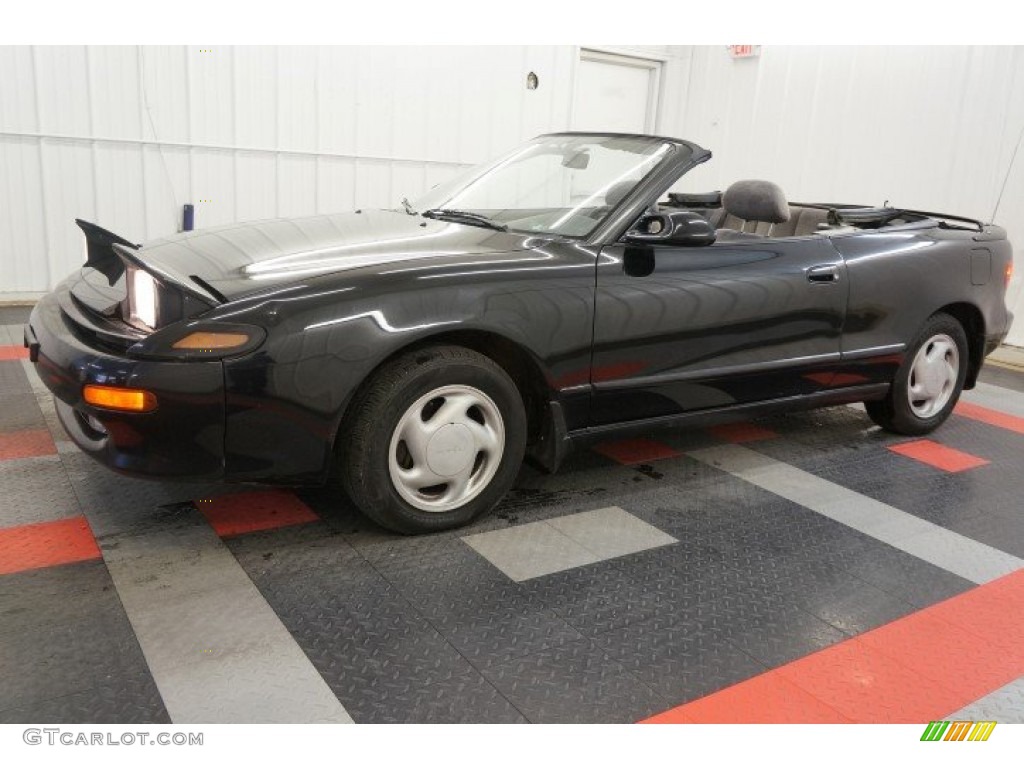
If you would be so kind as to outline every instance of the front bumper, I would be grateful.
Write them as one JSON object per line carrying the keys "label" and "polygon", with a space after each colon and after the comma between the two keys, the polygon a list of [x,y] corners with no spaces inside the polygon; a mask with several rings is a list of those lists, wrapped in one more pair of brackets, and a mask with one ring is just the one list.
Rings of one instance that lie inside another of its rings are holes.
{"label": "front bumper", "polygon": [[[61,308],[61,298],[68,299],[63,285],[37,303],[25,328],[25,340],[43,382],[54,395],[57,414],[69,437],[88,455],[116,471],[139,476],[191,479],[213,479],[223,476],[225,405],[223,367],[219,361],[177,363],[137,360],[106,350],[88,341],[90,331],[72,322]],[[82,401],[82,388],[87,384],[133,387],[150,391],[157,396],[157,409],[147,413],[129,413],[96,408]]]}

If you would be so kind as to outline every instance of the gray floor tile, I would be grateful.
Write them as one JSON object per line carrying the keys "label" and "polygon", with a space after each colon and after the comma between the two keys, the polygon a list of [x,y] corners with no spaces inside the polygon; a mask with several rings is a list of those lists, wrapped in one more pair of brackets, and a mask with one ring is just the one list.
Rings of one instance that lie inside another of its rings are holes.
{"label": "gray floor tile", "polygon": [[676,543],[676,539],[616,506],[573,514],[462,537],[463,541],[515,581],[522,581],[657,547]]}
{"label": "gray floor tile", "polygon": [[676,543],[677,539],[648,524],[618,507],[612,507],[548,519],[548,524],[585,548],[602,558],[612,558],[670,544]]}
{"label": "gray floor tile", "polygon": [[535,522],[504,529],[466,536],[461,539],[514,581],[523,581],[596,562],[603,559],[545,522]]}
{"label": "gray floor tile", "polygon": [[995,721],[1001,724],[1009,723],[1020,724],[1024,723],[1024,676],[957,711],[943,718],[949,720]]}

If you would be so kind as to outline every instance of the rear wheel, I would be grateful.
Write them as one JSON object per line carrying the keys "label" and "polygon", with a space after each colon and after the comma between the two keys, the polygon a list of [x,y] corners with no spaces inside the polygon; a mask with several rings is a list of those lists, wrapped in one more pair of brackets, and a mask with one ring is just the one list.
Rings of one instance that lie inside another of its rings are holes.
{"label": "rear wheel", "polygon": [[526,440],[526,414],[517,387],[504,370],[487,357],[466,348],[449,346],[420,349],[393,361],[378,372],[353,403],[340,437],[339,470],[346,492],[367,516],[389,529],[404,533],[418,533],[442,530],[466,524],[495,505],[511,486],[522,462]]}
{"label": "rear wheel", "polygon": [[864,403],[868,414],[875,423],[892,432],[908,435],[921,435],[932,431],[944,422],[955,406],[963,387],[969,360],[968,342],[964,329],[956,319],[941,312],[928,320],[903,362],[885,399]]}

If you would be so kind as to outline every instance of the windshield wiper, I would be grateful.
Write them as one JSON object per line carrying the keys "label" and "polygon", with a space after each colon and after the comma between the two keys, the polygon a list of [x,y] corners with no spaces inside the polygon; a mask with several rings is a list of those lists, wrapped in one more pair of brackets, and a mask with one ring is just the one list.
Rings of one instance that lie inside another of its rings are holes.
{"label": "windshield wiper", "polygon": [[411,216],[417,213],[412,206],[406,197],[402,197],[400,202],[404,209],[407,214]]}
{"label": "windshield wiper", "polygon": [[425,211],[420,215],[429,218],[451,220],[466,224],[485,227],[500,231],[507,231],[507,226],[500,224],[485,216],[474,212],[453,209],[439,208]]}

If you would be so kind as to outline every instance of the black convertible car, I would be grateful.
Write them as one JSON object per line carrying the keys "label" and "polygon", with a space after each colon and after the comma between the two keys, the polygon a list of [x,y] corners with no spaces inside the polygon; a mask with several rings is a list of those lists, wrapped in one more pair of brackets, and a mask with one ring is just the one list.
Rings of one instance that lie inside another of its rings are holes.
{"label": "black convertible car", "polygon": [[739,180],[721,194],[667,194],[680,177],[712,155],[692,142],[654,136],[564,133],[542,136],[397,208],[224,226],[137,245],[84,221],[87,263],[37,305],[25,330],[26,343],[70,436],[83,450],[115,470],[137,475],[320,484],[336,471],[351,499],[371,518],[398,532],[422,532],[462,525],[492,507],[512,484],[525,453],[553,472],[572,442],[615,433],[728,420],[764,412],[863,401],[871,418],[888,430],[921,435],[942,423],[1011,325],[1004,298],[1012,267],[1011,249],[1002,228],[960,217],[885,207],[789,203],[775,183]]}

